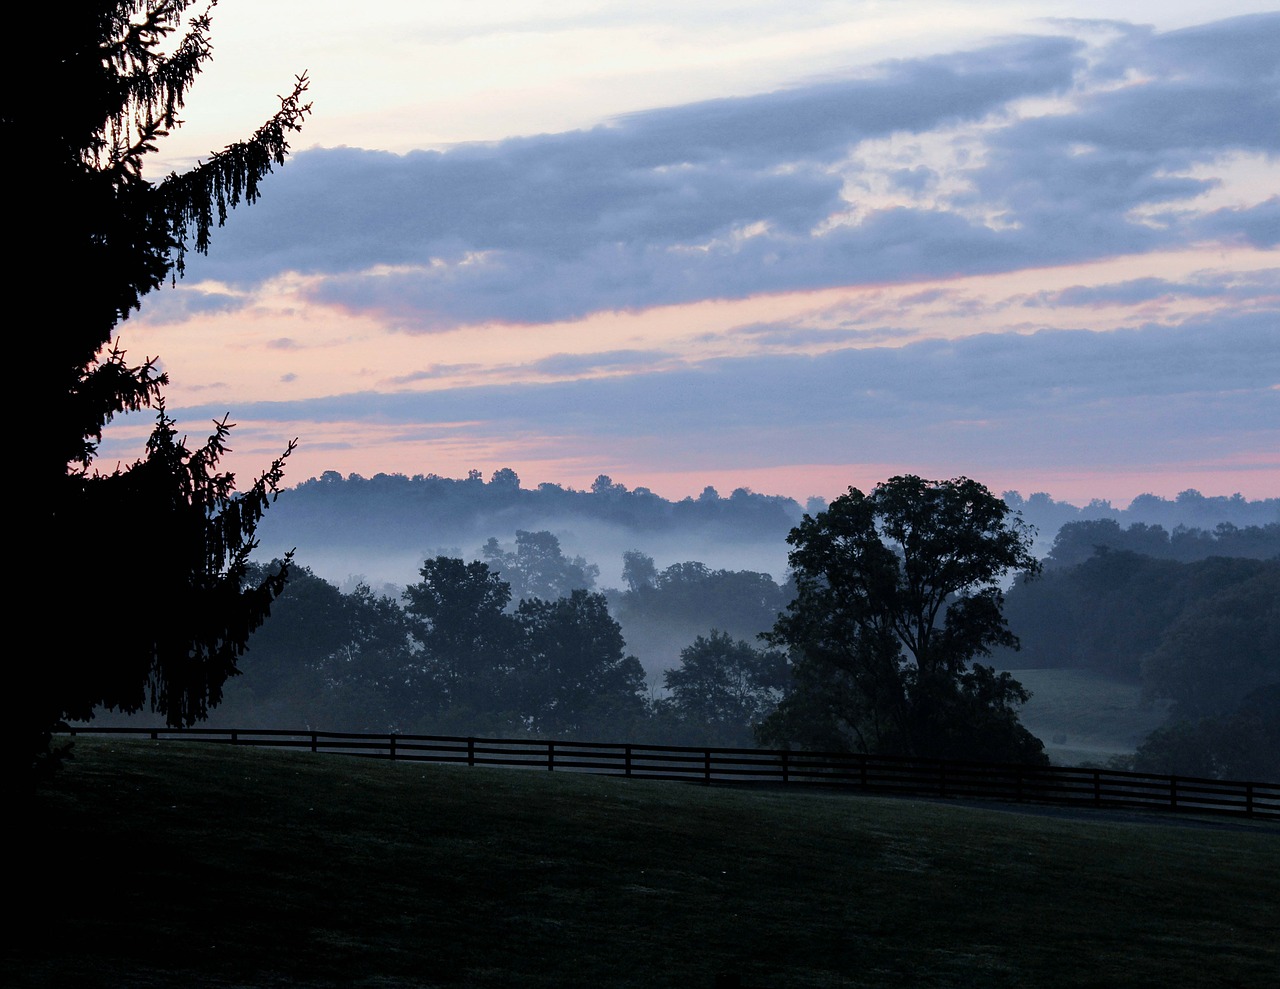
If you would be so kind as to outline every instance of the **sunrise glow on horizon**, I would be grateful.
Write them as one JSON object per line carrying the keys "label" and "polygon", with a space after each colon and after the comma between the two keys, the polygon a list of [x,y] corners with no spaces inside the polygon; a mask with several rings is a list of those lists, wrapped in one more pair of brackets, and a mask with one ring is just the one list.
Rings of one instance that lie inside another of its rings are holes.
{"label": "sunrise glow on horizon", "polygon": [[[1256,4],[1228,4],[1210,21],[1194,5],[1014,3],[986,5],[840,3],[801,13],[773,3],[646,8],[569,2],[440,13],[393,5],[357,25],[345,5],[309,5],[302,29],[262,41],[301,9],[287,2],[268,13],[238,2],[214,11],[215,56],[185,114],[192,124],[163,149],[175,167],[255,126],[238,117],[307,68],[317,108],[289,162],[265,183],[260,202],[237,210],[179,283],[154,293],[118,333],[130,356],[159,356],[170,377],[169,410],[193,438],[227,412],[236,423],[230,467],[248,478],[297,436],[287,484],[328,471],[457,475],[512,466],[524,481],[586,488],[598,473],[675,499],[714,487],[823,498],[900,473],[974,477],[994,489],[1124,504],[1139,494],[1280,495],[1280,32],[1280,15]],[[134,457],[148,418],[131,416],[112,427],[101,452],[107,461]]]}

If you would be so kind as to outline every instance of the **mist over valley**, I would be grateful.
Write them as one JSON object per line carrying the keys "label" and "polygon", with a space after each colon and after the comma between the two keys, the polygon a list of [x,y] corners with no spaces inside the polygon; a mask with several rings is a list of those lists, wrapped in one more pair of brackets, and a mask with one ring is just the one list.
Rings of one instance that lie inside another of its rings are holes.
{"label": "mist over valley", "polygon": [[[785,658],[763,638],[796,597],[786,537],[803,519],[823,514],[828,504],[737,489],[725,496],[708,486],[697,496],[673,501],[600,475],[588,491],[546,484],[528,490],[504,467],[485,480],[478,470],[464,477],[324,474],[284,491],[264,520],[258,557],[264,565],[296,547],[294,576],[272,620],[254,636],[215,725],[305,723],[348,729],[523,733],[533,722],[419,708],[354,712],[315,701],[328,689],[309,677],[264,682],[264,669],[320,669],[335,656],[359,657],[372,646],[356,626],[315,640],[309,632],[351,609],[399,609],[439,578],[448,559],[505,591],[501,606],[511,621],[533,621],[533,604],[558,600],[615,639],[610,667],[619,673],[633,660],[632,683],[658,718],[615,712],[594,723],[598,736],[757,745],[756,730],[794,686]],[[1029,545],[1045,568],[1038,580],[1007,579],[1004,612],[1021,649],[996,646],[984,661],[1012,674],[1031,693],[1022,714],[1055,762],[1129,765],[1148,741],[1174,730],[1201,734],[1148,752],[1144,766],[1214,774],[1248,768],[1258,777],[1280,775],[1280,745],[1267,723],[1279,724],[1280,588],[1280,499],[1253,500],[1185,491],[1172,499],[1144,494],[1123,508],[1098,500],[1080,507],[1039,493],[1008,491],[1002,500],[1036,531]],[[1259,753],[1252,761],[1215,762],[1203,753],[1227,745]],[[594,598],[596,618],[580,610]],[[413,689],[448,692],[425,683]]]}
{"label": "mist over valley", "polygon": [[[427,475],[377,474],[369,478],[330,471],[284,490],[260,524],[255,558],[264,562],[296,549],[297,559],[329,582],[348,589],[359,581],[390,591],[416,581],[423,560],[442,554],[477,561],[488,538],[510,544],[519,530],[553,532],[567,556],[579,556],[599,568],[597,588],[622,587],[622,553],[636,549],[652,557],[659,568],[694,560],[714,569],[767,573],[780,584],[787,580],[787,534],[806,512],[816,513],[827,506],[821,497],[798,499],[737,488],[724,496],[709,485],[699,494],[673,502],[642,487],[629,488],[601,474],[587,491],[548,483],[526,489],[510,468],[498,468],[486,482],[479,470],[462,479]],[[1178,528],[1213,532],[1219,525],[1240,528],[1280,525],[1280,497],[1249,501],[1240,495],[1210,496],[1189,489],[1171,499],[1144,493],[1122,508],[1099,498],[1078,506],[1043,493],[1003,492],[1004,500],[1035,529],[1034,553],[1048,557],[1061,525],[1079,521],[1110,521],[1121,527],[1161,527],[1166,540]]]}

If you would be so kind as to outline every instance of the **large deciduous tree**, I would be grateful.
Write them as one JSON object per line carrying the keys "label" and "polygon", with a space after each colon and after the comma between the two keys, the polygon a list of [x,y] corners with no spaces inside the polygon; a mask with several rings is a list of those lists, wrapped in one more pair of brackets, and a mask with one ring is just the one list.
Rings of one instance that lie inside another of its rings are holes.
{"label": "large deciduous tree", "polygon": [[[0,98],[0,132],[5,150],[0,173],[11,201],[7,271],[23,374],[23,398],[32,410],[23,480],[30,485],[35,537],[43,542],[24,614],[36,615],[51,602],[64,610],[61,634],[49,637],[30,663],[21,704],[32,765],[50,765],[51,733],[64,719],[88,719],[100,705],[132,713],[149,703],[173,725],[188,725],[205,715],[286,577],[284,569],[249,587],[242,583],[255,529],[280,479],[283,456],[242,493],[218,464],[227,451],[228,420],[215,421],[208,441],[192,448],[163,408],[162,389],[167,380],[154,359],[130,362],[114,333],[145,295],[179,273],[187,250],[206,251],[212,231],[240,201],[253,202],[262,178],[286,157],[288,133],[298,129],[307,113],[305,76],[299,77],[275,114],[246,141],[228,146],[188,171],[153,182],[143,176],[143,161],[176,126],[189,89],[211,54],[209,9],[194,12],[191,0],[88,0],[51,11],[24,3],[6,15],[10,34],[21,41],[21,55],[6,60]],[[117,414],[156,407],[157,423],[137,462],[100,469],[97,455],[104,428]]]}
{"label": "large deciduous tree", "polygon": [[1018,722],[1016,709],[1029,695],[1008,675],[972,662],[998,645],[1015,648],[1017,641],[1002,616],[1002,583],[1017,573],[1036,573],[1029,528],[984,486],[965,477],[942,482],[901,475],[876,486],[868,495],[853,487],[817,516],[807,516],[787,537],[797,596],[769,636],[775,644],[790,648],[795,668],[795,689],[766,724],[762,737],[771,742],[834,740],[859,751],[933,757],[1044,761],[1042,745]]}

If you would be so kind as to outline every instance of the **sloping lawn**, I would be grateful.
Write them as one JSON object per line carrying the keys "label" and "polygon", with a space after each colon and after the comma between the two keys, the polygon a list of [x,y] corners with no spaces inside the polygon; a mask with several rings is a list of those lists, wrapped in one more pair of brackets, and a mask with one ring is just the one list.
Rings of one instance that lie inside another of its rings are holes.
{"label": "sloping lawn", "polygon": [[24,809],[11,881],[18,909],[1,972],[5,986],[712,987],[718,973],[739,973],[747,986],[1166,987],[1177,984],[1272,987],[1279,969],[1280,825],[1198,827],[1160,817],[1058,816],[851,795],[744,790],[518,770],[453,768],[185,743],[81,738],[73,762]]}

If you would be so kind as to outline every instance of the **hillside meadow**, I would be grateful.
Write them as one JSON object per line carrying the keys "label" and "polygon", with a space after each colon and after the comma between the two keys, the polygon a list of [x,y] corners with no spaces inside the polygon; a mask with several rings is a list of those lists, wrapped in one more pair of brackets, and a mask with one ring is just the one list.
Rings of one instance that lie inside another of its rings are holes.
{"label": "hillside meadow", "polygon": [[1044,743],[1046,752],[1054,765],[1105,765],[1112,757],[1131,755],[1150,732],[1159,727],[1168,717],[1169,703],[1144,700],[1141,685],[1094,671],[1081,669],[1016,669],[1009,672],[1031,692],[1031,699],[1018,711],[1021,722]]}
{"label": "hillside meadow", "polygon": [[419,765],[192,743],[80,738],[68,766],[20,808],[11,885],[15,905],[2,972],[4,986],[264,987],[610,986],[711,988],[723,973],[756,987],[862,987],[1273,986],[1280,968],[1280,825],[1134,814],[1066,813],[829,793],[738,789],[529,771]]}

